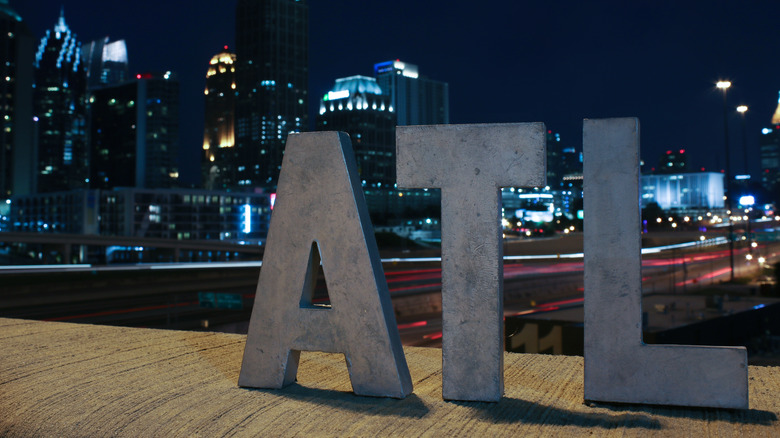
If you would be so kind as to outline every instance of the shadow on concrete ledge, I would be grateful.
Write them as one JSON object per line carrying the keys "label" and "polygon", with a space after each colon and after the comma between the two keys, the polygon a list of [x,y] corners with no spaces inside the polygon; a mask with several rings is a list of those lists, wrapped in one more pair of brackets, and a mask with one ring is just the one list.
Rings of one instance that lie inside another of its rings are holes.
{"label": "shadow on concrete ledge", "polygon": [[768,436],[778,433],[780,370],[773,368],[750,366],[750,411],[637,406],[584,405],[583,400],[583,362],[581,357],[505,353],[505,397],[498,403],[446,402],[441,397],[441,349],[406,347],[405,352],[414,385],[414,394],[402,400],[353,396],[343,354],[302,353],[297,383],[280,390],[240,389],[237,384],[245,340],[244,335],[142,329],[7,319],[0,320],[0,436],[34,437],[51,436],[187,437],[192,436],[476,436],[611,436],[658,431],[675,436]]}
{"label": "shadow on concrete ledge", "polygon": [[660,406],[648,406],[628,404],[608,404],[591,402],[590,405],[594,407],[600,407],[615,412],[640,412],[656,416],[660,416],[672,418],[685,418],[693,420],[697,420],[718,421],[738,425],[738,424],[749,425],[760,425],[771,426],[779,419],[776,413],[769,411],[753,409],[744,410],[734,409],[688,408],[681,409],[677,408]]}

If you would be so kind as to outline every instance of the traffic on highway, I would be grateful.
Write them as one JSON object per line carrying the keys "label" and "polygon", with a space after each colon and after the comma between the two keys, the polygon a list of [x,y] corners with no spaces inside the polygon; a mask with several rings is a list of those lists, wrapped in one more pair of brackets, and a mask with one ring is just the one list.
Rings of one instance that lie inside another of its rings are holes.
{"label": "traffic on highway", "polygon": [[[24,267],[5,266],[0,271],[3,276],[31,274],[41,279],[47,276],[78,275],[86,278],[82,290],[53,292],[50,299],[30,300],[28,296],[20,292],[16,300],[12,295],[0,309],[3,316],[61,321],[166,328],[246,332],[262,262],[225,262],[110,266],[68,265]],[[503,268],[505,316],[532,315],[583,305],[583,262],[581,253],[506,256]],[[439,257],[383,259],[383,266],[402,341],[405,345],[440,346],[442,337],[441,306],[442,275]],[[729,252],[722,237],[643,249],[643,293],[681,293],[728,279],[730,274]],[[753,273],[777,259],[776,244],[766,242],[737,249],[735,270],[738,276]],[[320,278],[315,296],[317,305],[329,305],[326,279]],[[149,287],[140,291],[138,284],[128,283],[124,288],[111,285],[110,281],[125,283],[144,275],[153,276],[144,280]],[[70,280],[57,283],[80,284]]]}

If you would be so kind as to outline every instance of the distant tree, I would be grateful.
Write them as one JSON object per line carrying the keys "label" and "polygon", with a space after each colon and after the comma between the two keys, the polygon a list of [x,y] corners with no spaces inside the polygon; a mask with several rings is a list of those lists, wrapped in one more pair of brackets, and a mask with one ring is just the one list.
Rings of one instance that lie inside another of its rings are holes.
{"label": "distant tree", "polygon": [[662,218],[666,217],[665,211],[655,202],[650,202],[642,211],[642,217],[643,221],[647,221],[647,228],[658,228],[665,225],[665,221],[661,223],[657,223],[657,218],[661,217]]}

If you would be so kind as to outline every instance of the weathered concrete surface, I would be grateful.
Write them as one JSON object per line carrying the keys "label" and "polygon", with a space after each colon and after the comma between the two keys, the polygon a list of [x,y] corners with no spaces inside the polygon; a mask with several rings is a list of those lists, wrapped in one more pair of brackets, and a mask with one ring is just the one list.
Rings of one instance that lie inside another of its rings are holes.
{"label": "weathered concrete surface", "polygon": [[[280,388],[293,383],[296,378],[300,351],[319,351],[345,354],[355,394],[402,398],[412,392],[412,383],[404,356],[389,294],[361,185],[350,140],[346,134],[334,132],[292,133],[288,138],[278,186],[276,206],[271,220],[262,270],[260,274],[239,381],[241,387]],[[320,261],[332,307],[318,307],[312,302]]]}
{"label": "weathered concrete surface", "polygon": [[342,354],[302,353],[297,383],[280,390],[247,390],[236,386],[246,336],[0,319],[0,436],[29,437],[57,436],[62,437],[105,436],[133,437],[306,436],[641,436],[778,436],[780,432],[780,368],[750,367],[751,410],[690,409],[641,406],[607,406],[589,407],[583,404],[583,360],[575,357],[505,353],[505,396],[499,403],[447,402],[441,399],[441,349],[411,348],[405,349],[416,392],[403,400],[353,396]]}
{"label": "weathered concrete surface", "polygon": [[398,188],[441,188],[442,219],[441,223],[443,354],[443,397],[449,400],[498,401],[503,393],[503,278],[500,188],[544,186],[546,179],[545,127],[543,123],[516,123],[518,124],[403,126],[396,127]]}

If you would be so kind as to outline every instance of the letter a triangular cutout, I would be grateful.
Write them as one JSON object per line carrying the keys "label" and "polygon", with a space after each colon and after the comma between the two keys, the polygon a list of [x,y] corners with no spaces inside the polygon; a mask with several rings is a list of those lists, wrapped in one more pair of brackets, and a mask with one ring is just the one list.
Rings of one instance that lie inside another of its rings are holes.
{"label": "letter a triangular cutout", "polygon": [[[238,384],[243,387],[279,389],[296,381],[300,351],[324,351],[344,354],[355,394],[401,398],[411,393],[412,383],[403,353],[387,286],[361,186],[349,137],[342,132],[292,133],[288,138],[279,180],[276,203],[270,226]],[[317,307],[313,292],[319,256],[328,282],[327,289],[332,306],[327,312]]]}
{"label": "letter a triangular cutout", "polygon": [[312,243],[305,281],[300,302],[300,308],[319,309],[327,309],[331,308],[329,295],[327,291],[327,284],[322,267],[320,251],[316,241]]}

